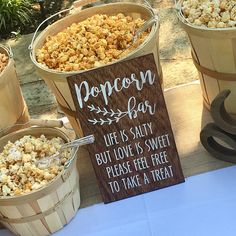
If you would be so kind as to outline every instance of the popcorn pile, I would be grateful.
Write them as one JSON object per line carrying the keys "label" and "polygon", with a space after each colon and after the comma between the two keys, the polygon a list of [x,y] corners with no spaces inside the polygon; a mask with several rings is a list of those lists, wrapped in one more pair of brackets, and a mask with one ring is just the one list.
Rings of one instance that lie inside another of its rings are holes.
{"label": "popcorn pile", "polygon": [[7,55],[0,53],[0,73],[4,70],[8,63],[9,58],[8,57]]}
{"label": "popcorn pile", "polygon": [[149,33],[145,31],[140,36],[132,45],[132,41],[136,31],[139,28],[145,23],[141,18],[134,19],[130,16],[125,16],[121,13],[114,16],[109,16],[105,14],[97,14],[79,23],[74,23],[61,32],[60,32],[54,36],[47,37],[46,41],[42,48],[36,51],[36,57],[37,61],[45,66],[45,67],[61,71],[77,71],[89,69],[107,64],[127,55],[141,44]]}
{"label": "popcorn pile", "polygon": [[236,25],[236,0],[183,0],[182,5],[182,12],[185,17],[187,21],[197,26],[199,26],[211,28],[218,28],[235,27]]}
{"label": "popcorn pile", "polygon": [[37,166],[37,160],[52,155],[57,154],[61,146],[64,142],[61,138],[57,137],[49,140],[43,134],[38,138],[28,135],[30,136],[25,136],[18,140],[13,143],[9,141],[0,154],[0,197],[20,195],[26,193],[36,190],[46,185],[51,181],[62,171],[64,163],[66,162],[69,157],[69,151],[65,151],[61,154],[60,159],[60,163],[53,164],[48,167],[42,169]]}

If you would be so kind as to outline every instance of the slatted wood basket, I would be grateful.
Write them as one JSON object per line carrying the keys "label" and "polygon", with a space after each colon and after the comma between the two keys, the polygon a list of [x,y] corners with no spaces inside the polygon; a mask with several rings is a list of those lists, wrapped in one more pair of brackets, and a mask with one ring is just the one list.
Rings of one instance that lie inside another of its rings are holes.
{"label": "slatted wood basket", "polygon": [[228,28],[216,29],[199,27],[188,23],[181,12],[182,0],[177,5],[177,15],[179,19],[182,26],[188,35],[191,44],[192,50],[192,58],[195,65],[198,71],[201,84],[204,102],[204,103],[208,109],[211,103],[220,91],[227,89],[231,89],[231,94],[227,99],[225,103],[226,109],[230,114],[236,114],[236,44],[236,28]]}
{"label": "slatted wood basket", "polygon": [[8,133],[21,128],[25,126],[20,124],[26,124],[29,120],[29,115],[27,107],[22,94],[16,72],[15,65],[12,55],[11,50],[3,45],[0,45],[0,53],[7,55],[9,57],[9,61],[6,67],[0,75],[0,115],[0,137]]}
{"label": "slatted wood basket", "polygon": [[[71,165],[60,174],[48,185],[36,191],[31,192],[31,193],[13,197],[0,197],[0,222],[16,235],[25,236],[44,236],[52,234],[60,229],[69,222],[75,215],[80,205],[79,178],[78,170],[74,161]],[[49,138],[56,137],[60,137],[67,142],[69,139],[63,132],[55,128],[29,128],[9,134],[0,139],[0,151],[4,147],[9,140],[14,141],[19,139],[25,135],[33,135],[37,137],[43,134]]]}
{"label": "slatted wood basket", "polygon": [[[44,43],[47,36],[56,34],[64,29],[74,23],[80,22],[96,14],[105,14],[112,15],[116,14],[121,13],[132,16],[136,18],[140,17],[146,20],[150,19],[152,17],[156,16],[156,12],[153,9],[146,5],[141,5],[133,3],[124,2],[120,3],[115,3],[99,6],[88,8],[81,11],[75,11],[75,13],[68,16],[60,20],[49,26],[43,31],[40,33],[34,43],[34,37],[30,46],[31,50],[30,56],[32,61],[35,65],[39,73],[46,83],[50,88],[54,94],[60,106],[67,116],[71,124],[77,135],[82,136],[83,132],[80,125],[80,121],[76,117],[75,107],[69,87],[66,78],[67,77],[74,74],[78,74],[80,72],[60,72],[50,69],[45,68],[37,62],[35,55],[36,50],[42,47]],[[157,18],[155,23],[152,27],[149,35],[143,43],[126,57],[120,60],[125,60],[133,58],[150,53],[153,53],[155,59],[160,80],[162,81],[162,72],[159,57],[159,44],[158,40],[159,26],[159,21]],[[98,0],[82,0],[75,4],[76,7],[80,6],[85,5],[92,2],[96,2]]]}

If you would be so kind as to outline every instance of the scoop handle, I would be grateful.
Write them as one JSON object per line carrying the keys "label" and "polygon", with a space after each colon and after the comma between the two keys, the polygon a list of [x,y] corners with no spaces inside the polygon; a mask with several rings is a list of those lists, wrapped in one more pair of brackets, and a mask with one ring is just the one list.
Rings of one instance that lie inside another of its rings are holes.
{"label": "scoop handle", "polygon": [[88,135],[90,136],[86,136],[82,138],[76,139],[63,145],[62,149],[63,147],[63,149],[77,147],[84,145],[90,144],[94,142],[95,138],[94,139],[94,135]]}
{"label": "scoop handle", "polygon": [[139,38],[142,33],[152,26],[153,26],[154,23],[158,23],[158,17],[157,15],[153,15],[150,19],[145,22],[135,33],[135,35],[133,39],[133,43]]}
{"label": "scoop handle", "polygon": [[69,143],[68,142],[68,146],[64,145],[63,146],[63,150],[65,146],[65,148],[72,147],[74,148],[74,154],[72,158],[67,161],[64,165],[65,169],[69,168],[69,167],[77,155],[76,154],[78,150],[78,149],[80,146],[93,143],[95,139],[93,134],[88,136],[82,138],[78,139],[77,139]]}

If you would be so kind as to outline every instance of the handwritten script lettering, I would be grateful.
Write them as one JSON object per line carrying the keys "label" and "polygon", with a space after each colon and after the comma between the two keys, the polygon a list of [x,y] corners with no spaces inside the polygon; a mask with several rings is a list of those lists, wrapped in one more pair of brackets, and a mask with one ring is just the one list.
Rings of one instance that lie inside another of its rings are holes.
{"label": "handwritten script lettering", "polygon": [[[77,98],[80,108],[83,108],[84,104],[88,101],[90,97],[96,97],[100,95],[101,94],[106,105],[108,105],[108,97],[110,97],[113,93],[114,92],[119,92],[130,87],[131,84],[135,84],[136,89],[140,92],[143,88],[144,84],[146,84],[153,85],[153,84],[155,80],[155,74],[150,70],[143,72],[141,70],[138,77],[136,74],[132,73],[129,78],[127,77],[122,78],[124,79],[118,78],[117,77],[114,81],[110,81],[108,80],[103,84],[99,84],[99,86],[94,86],[90,87],[88,82],[84,81],[79,84],[75,84],[75,90]],[[82,95],[82,91],[84,91],[84,96]]]}
{"label": "handwritten script lettering", "polygon": [[91,160],[97,177],[103,200],[106,203],[169,186],[179,183],[184,182],[184,177],[182,172],[170,123],[160,82],[161,82],[161,71],[157,71],[154,56],[151,54],[119,62],[86,72],[83,72],[68,78],[68,83],[76,110],[76,116],[83,130],[84,135],[94,134],[95,138],[95,142],[89,146],[88,150],[90,154]]}

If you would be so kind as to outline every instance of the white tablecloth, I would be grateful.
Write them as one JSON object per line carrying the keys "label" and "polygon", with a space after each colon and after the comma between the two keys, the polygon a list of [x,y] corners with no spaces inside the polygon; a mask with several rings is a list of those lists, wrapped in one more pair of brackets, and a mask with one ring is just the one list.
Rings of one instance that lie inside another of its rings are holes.
{"label": "white tablecloth", "polygon": [[[236,236],[236,226],[235,222],[236,212],[236,166],[234,166],[187,178],[185,183],[141,195],[109,204],[98,204],[79,210],[76,216],[71,223],[58,232],[53,235],[57,236],[131,236],[191,236],[220,236],[224,235],[231,236]],[[13,236],[10,232],[6,230],[0,230],[0,236]]]}

